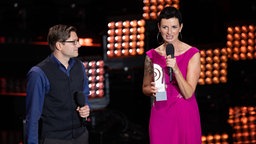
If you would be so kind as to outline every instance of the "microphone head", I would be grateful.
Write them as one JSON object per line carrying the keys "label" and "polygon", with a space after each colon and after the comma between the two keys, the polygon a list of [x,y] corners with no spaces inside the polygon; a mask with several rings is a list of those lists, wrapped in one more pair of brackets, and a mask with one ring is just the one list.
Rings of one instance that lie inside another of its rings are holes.
{"label": "microphone head", "polygon": [[166,53],[167,57],[169,55],[171,55],[172,59],[174,56],[174,47],[170,42],[169,44],[167,44],[166,49]]}
{"label": "microphone head", "polygon": [[77,91],[79,92],[75,92],[74,95],[75,100],[77,104],[77,105],[81,107],[85,105],[85,96],[83,92],[81,91]]}

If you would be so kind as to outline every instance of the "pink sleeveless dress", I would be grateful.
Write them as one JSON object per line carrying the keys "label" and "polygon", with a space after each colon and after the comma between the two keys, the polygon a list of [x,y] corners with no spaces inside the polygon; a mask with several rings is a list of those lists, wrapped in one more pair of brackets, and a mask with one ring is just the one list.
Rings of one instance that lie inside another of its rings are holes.
{"label": "pink sleeveless dress", "polygon": [[[196,99],[195,94],[190,98],[186,100],[182,97],[177,84],[174,73],[172,74],[173,78],[172,82],[169,81],[168,69],[167,69],[165,57],[160,55],[153,49],[146,52],[149,57],[153,63],[160,65],[163,69],[164,72],[165,82],[167,86],[166,90],[167,92],[167,101],[155,101],[152,105],[150,119],[149,124],[149,128],[150,144],[201,144],[201,131],[200,116],[198,106]],[[185,79],[186,75],[188,63],[192,56],[199,51],[196,47],[192,47],[182,54],[177,56],[176,57],[177,64]]]}

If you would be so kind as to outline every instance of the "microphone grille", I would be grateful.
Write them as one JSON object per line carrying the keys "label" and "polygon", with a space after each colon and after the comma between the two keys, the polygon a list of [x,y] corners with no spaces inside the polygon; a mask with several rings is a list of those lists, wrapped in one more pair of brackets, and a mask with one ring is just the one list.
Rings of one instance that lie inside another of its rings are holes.
{"label": "microphone grille", "polygon": [[85,96],[83,92],[81,91],[77,92],[75,92],[74,96],[75,94],[75,100],[79,107],[80,106],[84,106],[85,104]]}
{"label": "microphone grille", "polygon": [[166,49],[166,55],[172,55],[170,56],[174,57],[174,46],[171,44],[167,44]]}

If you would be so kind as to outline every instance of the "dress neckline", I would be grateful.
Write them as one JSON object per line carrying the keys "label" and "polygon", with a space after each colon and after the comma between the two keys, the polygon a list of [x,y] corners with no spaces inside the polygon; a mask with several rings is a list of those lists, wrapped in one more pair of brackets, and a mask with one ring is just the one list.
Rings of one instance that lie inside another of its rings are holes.
{"label": "dress neckline", "polygon": [[[188,48],[187,50],[180,54],[175,56],[176,57],[182,56],[183,55],[188,52],[191,48],[194,48],[192,47]],[[152,50],[159,55],[159,56],[164,57],[164,56],[160,54],[154,49]]]}

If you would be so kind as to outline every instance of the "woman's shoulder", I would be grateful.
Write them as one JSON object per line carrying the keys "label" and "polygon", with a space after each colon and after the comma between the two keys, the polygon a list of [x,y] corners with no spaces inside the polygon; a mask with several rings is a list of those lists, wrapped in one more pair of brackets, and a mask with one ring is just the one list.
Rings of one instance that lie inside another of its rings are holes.
{"label": "woman's shoulder", "polygon": [[190,56],[194,55],[194,54],[199,52],[199,49],[197,47],[184,43],[182,45],[183,51],[182,51],[178,54],[175,56],[177,57],[185,56],[192,55]]}
{"label": "woman's shoulder", "polygon": [[184,43],[183,42],[185,51],[195,51],[199,52],[199,49],[195,46],[189,45],[191,44]]}
{"label": "woman's shoulder", "polygon": [[159,47],[155,47],[157,48],[152,48],[147,51],[146,53],[148,54],[159,53]]}

